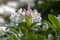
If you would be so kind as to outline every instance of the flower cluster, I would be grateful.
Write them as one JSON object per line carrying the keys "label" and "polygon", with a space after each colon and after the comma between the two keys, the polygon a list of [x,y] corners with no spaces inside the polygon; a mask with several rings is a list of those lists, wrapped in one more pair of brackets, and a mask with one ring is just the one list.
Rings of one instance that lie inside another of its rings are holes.
{"label": "flower cluster", "polygon": [[[26,17],[27,16],[31,16],[32,20],[32,22],[41,22],[42,18],[41,19],[41,14],[39,13],[38,12],[35,8],[32,12],[32,9],[28,8],[27,10],[20,8],[18,11],[18,13],[11,14],[11,17],[10,15],[11,22],[25,22],[26,20],[25,21]],[[29,19],[29,18],[28,17],[28,19]]]}
{"label": "flower cluster", "polygon": [[[1,35],[0,36],[6,34],[4,33],[8,30],[5,29],[8,27],[5,27],[5,26],[10,26],[9,25],[12,26],[14,25],[15,26],[19,25],[18,24],[18,23],[22,22],[26,22],[26,21],[30,23],[30,22],[34,23],[32,22],[41,22],[42,18],[41,19],[41,14],[39,13],[38,12],[36,9],[33,10],[28,7],[28,9],[26,10],[21,8],[17,11],[19,12],[14,12],[10,14],[11,16],[10,17],[11,23],[8,25],[7,23],[7,25],[5,23],[4,25],[5,21],[1,15],[0,18],[0,23],[1,23],[2,23],[3,23],[2,25],[4,26],[4,27],[3,27],[0,25],[1,27],[0,28],[1,31],[0,32]],[[17,23],[17,24],[14,24],[14,22]],[[8,9],[5,10],[10,11]],[[7,7],[2,7],[5,8]],[[39,25],[40,25],[40,24],[39,23]],[[2,33],[3,33],[3,34],[2,35]]]}

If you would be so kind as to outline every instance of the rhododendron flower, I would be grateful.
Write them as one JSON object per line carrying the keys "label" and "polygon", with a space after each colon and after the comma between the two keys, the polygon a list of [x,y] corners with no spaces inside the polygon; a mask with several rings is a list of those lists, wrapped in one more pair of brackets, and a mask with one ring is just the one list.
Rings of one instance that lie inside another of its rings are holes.
{"label": "rhododendron flower", "polygon": [[[34,10],[30,9],[29,6],[27,10],[21,8],[18,10],[18,13],[13,14],[10,16],[11,20],[15,21],[14,20],[19,20],[20,22],[26,22],[27,20],[30,20],[30,22],[34,23],[33,22],[41,22],[42,18],[41,18],[41,14],[40,13],[38,13],[38,11],[35,9]],[[15,15],[16,14],[16,15]],[[15,19],[14,18],[15,18]],[[13,19],[14,19],[14,20]],[[17,21],[16,22],[17,22]]]}

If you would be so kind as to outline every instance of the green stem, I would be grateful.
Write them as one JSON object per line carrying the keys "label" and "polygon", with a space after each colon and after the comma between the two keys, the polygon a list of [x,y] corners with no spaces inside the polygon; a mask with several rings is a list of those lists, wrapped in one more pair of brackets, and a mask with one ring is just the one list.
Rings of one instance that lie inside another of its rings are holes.
{"label": "green stem", "polygon": [[30,27],[32,23],[32,16],[30,15],[26,15],[25,21],[26,19],[27,27],[31,28]]}

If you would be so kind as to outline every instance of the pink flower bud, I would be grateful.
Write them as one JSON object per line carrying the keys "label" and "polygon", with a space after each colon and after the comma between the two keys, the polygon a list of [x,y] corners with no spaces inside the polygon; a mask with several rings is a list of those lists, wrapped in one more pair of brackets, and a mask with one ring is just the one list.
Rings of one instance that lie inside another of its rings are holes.
{"label": "pink flower bud", "polygon": [[27,13],[31,14],[32,13],[32,9],[28,9],[27,12]]}

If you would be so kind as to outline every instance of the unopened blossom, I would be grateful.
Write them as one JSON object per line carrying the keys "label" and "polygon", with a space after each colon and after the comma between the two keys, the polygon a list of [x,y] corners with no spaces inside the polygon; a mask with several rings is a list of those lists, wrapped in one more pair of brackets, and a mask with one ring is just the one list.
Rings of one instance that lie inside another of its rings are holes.
{"label": "unopened blossom", "polygon": [[32,15],[32,8],[31,10],[28,6],[28,10],[27,8],[25,15],[29,15],[27,16]]}

